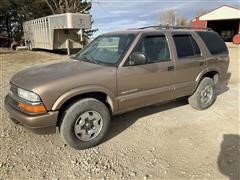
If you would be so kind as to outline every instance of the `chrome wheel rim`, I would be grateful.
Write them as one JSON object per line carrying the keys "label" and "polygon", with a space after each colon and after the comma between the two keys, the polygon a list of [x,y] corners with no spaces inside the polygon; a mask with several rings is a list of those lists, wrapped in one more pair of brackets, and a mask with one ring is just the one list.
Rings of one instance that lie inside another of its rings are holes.
{"label": "chrome wheel rim", "polygon": [[201,102],[205,104],[208,104],[211,100],[213,96],[213,87],[209,85],[205,86],[201,92]]}
{"label": "chrome wheel rim", "polygon": [[74,130],[76,136],[79,140],[84,141],[89,141],[96,137],[101,131],[103,126],[103,120],[101,116],[98,112],[94,111],[89,111],[85,112],[78,117],[75,123]]}

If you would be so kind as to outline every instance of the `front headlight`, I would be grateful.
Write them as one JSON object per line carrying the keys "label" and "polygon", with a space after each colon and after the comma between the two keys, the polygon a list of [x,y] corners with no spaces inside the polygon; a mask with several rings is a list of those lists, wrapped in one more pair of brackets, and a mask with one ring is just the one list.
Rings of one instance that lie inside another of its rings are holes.
{"label": "front headlight", "polygon": [[19,97],[25,100],[32,102],[39,102],[41,101],[40,98],[36,93],[29,91],[19,88],[18,87],[17,92]]}

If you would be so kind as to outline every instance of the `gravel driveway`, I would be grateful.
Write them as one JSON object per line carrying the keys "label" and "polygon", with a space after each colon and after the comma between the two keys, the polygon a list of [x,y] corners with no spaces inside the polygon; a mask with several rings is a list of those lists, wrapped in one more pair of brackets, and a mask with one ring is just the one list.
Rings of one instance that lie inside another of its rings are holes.
{"label": "gravel driveway", "polygon": [[230,71],[233,73],[229,88],[226,92],[221,91],[222,94],[218,96],[216,103],[210,108],[204,111],[198,111],[193,109],[183,100],[162,105],[157,105],[137,110],[114,118],[110,132],[105,142],[94,148],[80,151],[75,150],[63,144],[58,134],[40,136],[32,133],[17,125],[15,125],[9,120],[8,115],[3,106],[3,100],[8,91],[9,87],[8,83],[11,76],[18,71],[24,68],[50,61],[64,59],[66,56],[40,51],[29,52],[27,51],[13,51],[5,49],[0,49],[0,63],[1,75],[0,84],[1,88],[0,101],[0,179],[85,179],[89,178],[94,179],[158,179],[162,178],[169,179],[186,179],[190,178],[203,179],[239,179],[240,156],[239,115],[239,59],[240,48],[229,44],[229,48],[231,55]]}

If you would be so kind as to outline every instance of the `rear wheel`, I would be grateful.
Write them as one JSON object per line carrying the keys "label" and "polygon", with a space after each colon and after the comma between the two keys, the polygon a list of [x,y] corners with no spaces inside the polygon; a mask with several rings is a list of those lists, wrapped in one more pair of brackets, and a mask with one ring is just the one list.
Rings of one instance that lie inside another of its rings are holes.
{"label": "rear wheel", "polygon": [[110,114],[108,108],[102,102],[92,98],[87,98],[78,101],[74,103],[66,110],[61,122],[60,129],[60,133],[61,137],[65,143],[72,147],[76,149],[84,149],[92,147],[100,143],[103,139],[107,132],[108,128],[110,124]]}
{"label": "rear wheel", "polygon": [[188,98],[188,101],[191,106],[195,109],[202,110],[206,109],[212,105],[215,102],[216,98],[215,84],[213,80],[213,79],[206,77],[202,79],[193,95]]}

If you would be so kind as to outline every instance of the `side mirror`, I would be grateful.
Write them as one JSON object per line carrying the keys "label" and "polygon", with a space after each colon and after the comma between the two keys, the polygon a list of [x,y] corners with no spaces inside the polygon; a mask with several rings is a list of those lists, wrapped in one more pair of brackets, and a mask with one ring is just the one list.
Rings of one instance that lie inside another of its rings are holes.
{"label": "side mirror", "polygon": [[139,52],[135,52],[133,53],[129,56],[129,60],[128,64],[131,66],[136,65],[141,65],[146,64],[146,60],[147,62],[145,55],[143,53]]}

